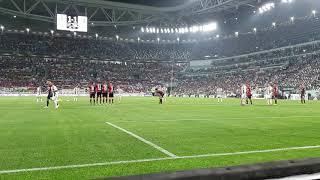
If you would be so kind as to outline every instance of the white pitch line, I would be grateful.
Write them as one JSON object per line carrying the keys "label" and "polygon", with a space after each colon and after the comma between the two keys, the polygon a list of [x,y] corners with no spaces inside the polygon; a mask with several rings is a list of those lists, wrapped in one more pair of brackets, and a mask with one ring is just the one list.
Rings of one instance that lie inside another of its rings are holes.
{"label": "white pitch line", "polygon": [[295,150],[316,149],[320,148],[320,144],[315,146],[306,146],[298,147],[280,148],[276,149],[260,150],[250,151],[234,152],[228,153],[206,154],[201,155],[181,156],[172,157],[158,158],[147,159],[133,160],[122,161],[106,162],[98,163],[86,164],[70,165],[60,166],[44,167],[34,168],[22,169],[4,170],[0,170],[0,174],[6,174],[19,173],[37,171],[59,170],[63,169],[82,168],[87,167],[106,166],[110,165],[129,164],[135,163],[152,162],[169,160],[184,159],[191,159],[209,157],[230,156],[238,155],[251,154],[265,153],[274,152],[288,151]]}
{"label": "white pitch line", "polygon": [[274,152],[285,151],[296,150],[311,149],[315,149],[320,148],[320,145],[315,145],[317,146],[306,146],[298,147],[280,148],[273,149],[261,150],[248,151],[238,152],[225,153],[207,154],[200,155],[186,156],[177,157],[182,159],[191,158],[210,157],[223,156],[231,156],[235,155],[250,154],[263,153]]}
{"label": "white pitch line", "polygon": [[[236,117],[224,118],[222,117],[218,119],[229,120],[227,119],[234,120],[238,120],[255,119],[280,119],[297,118],[313,118],[317,117],[319,118],[320,116],[277,116],[266,117],[260,116],[262,117],[249,117],[251,118],[245,117]],[[145,120],[139,121],[132,121],[128,120],[116,121],[119,122],[170,122],[187,121],[211,121],[216,119],[210,118],[192,118],[190,119],[184,119],[166,120],[153,120],[143,121]]]}
{"label": "white pitch line", "polygon": [[127,130],[120,127],[109,122],[105,122],[109,125],[126,133],[147,144],[158,150],[167,155],[171,157],[177,157],[176,155],[157,145],[143,138],[142,137],[135,134]]}
{"label": "white pitch line", "polygon": [[79,168],[88,167],[105,166],[109,165],[126,164],[135,163],[148,162],[152,162],[157,161],[174,159],[174,157],[168,157],[164,158],[159,158],[147,159],[133,160],[123,161],[105,162],[100,163],[82,164],[72,165],[58,166],[46,167],[32,168],[24,169],[6,170],[2,170],[1,169],[0,174],[5,174],[20,173],[25,172],[40,171],[57,170],[66,169]]}

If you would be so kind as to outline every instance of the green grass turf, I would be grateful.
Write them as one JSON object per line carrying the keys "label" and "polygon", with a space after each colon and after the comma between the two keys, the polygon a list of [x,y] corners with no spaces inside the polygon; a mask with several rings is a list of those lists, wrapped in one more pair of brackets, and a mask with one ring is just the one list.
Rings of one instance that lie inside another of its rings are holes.
{"label": "green grass turf", "polygon": [[[95,163],[169,157],[163,153],[125,133],[105,123],[107,121],[134,133],[179,156],[185,156],[218,153],[227,153],[304,146],[320,145],[319,139],[320,123],[320,103],[312,101],[303,106],[297,101],[280,101],[279,106],[267,106],[263,100],[254,101],[255,105],[241,107],[238,100],[229,99],[220,104],[214,99],[190,99],[168,98],[164,105],[157,104],[157,99],[152,97],[134,98],[125,98],[111,106],[89,106],[86,98],[81,98],[79,102],[66,101],[72,98],[62,98],[60,109],[55,111],[52,106],[48,109],[43,109],[44,103],[36,103],[34,98],[22,97],[0,97],[0,171],[18,169]],[[320,149],[314,149],[294,150],[266,153],[184,159],[175,159],[149,162],[88,167],[69,169],[0,174],[0,179],[86,179],[98,177],[127,175],[158,172],[166,172],[196,168],[217,167],[289,159],[320,157]]]}

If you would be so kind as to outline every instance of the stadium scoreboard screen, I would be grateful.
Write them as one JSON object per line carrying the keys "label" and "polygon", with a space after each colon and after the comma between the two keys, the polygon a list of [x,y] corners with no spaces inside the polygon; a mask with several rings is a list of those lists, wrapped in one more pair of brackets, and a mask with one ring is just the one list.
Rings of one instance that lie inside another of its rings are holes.
{"label": "stadium scoreboard screen", "polygon": [[87,17],[85,16],[71,16],[64,14],[57,14],[57,30],[71,31],[82,32],[87,32]]}

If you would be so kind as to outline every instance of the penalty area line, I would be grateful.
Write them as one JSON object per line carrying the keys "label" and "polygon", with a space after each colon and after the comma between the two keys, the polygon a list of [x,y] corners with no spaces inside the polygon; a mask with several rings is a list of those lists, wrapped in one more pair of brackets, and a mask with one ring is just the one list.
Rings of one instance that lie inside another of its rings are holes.
{"label": "penalty area line", "polygon": [[[250,119],[282,119],[299,118],[319,118],[320,116],[269,116],[271,117],[263,116],[260,116],[256,117],[249,117],[251,118],[246,117],[229,117],[223,118],[225,117],[219,117],[218,119],[221,120],[246,120],[252,118]],[[166,120],[165,119],[161,120],[162,119],[154,120],[143,120],[139,121],[133,120],[124,120],[118,121],[116,122],[123,123],[134,123],[138,122],[142,123],[153,122],[172,122],[189,121],[211,121],[218,120],[216,119],[211,118],[207,117],[203,117],[205,118],[193,118],[187,119],[189,118],[184,119]]]}
{"label": "penalty area line", "polygon": [[170,157],[177,157],[176,155],[161,147],[143,138],[142,137],[135,134],[114,124],[109,122],[107,122],[105,123],[119,130],[124,132],[129,135],[145,143],[146,144],[147,144],[158,150],[167,155]]}
{"label": "penalty area line", "polygon": [[200,155],[182,156],[170,157],[160,158],[144,159],[121,161],[108,162],[96,163],[86,164],[70,165],[60,166],[44,167],[34,168],[22,169],[4,170],[0,170],[0,175],[3,174],[21,173],[25,172],[42,171],[56,170],[78,168],[90,167],[105,166],[111,165],[130,164],[136,163],[151,162],[180,159],[190,159],[201,158],[210,157],[231,156],[237,155],[254,154],[264,153],[275,152],[288,151],[295,150],[316,149],[320,149],[320,145],[315,145],[317,146],[306,146],[298,147],[280,148],[274,149],[260,150],[250,151],[234,152],[228,153],[206,154]]}

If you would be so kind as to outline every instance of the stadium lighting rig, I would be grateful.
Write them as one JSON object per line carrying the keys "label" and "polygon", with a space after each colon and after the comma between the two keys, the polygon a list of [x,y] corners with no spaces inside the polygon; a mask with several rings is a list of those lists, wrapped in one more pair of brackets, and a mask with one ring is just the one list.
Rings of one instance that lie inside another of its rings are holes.
{"label": "stadium lighting rig", "polygon": [[273,9],[274,7],[275,9],[275,3],[272,2],[270,3],[265,4],[258,9],[259,13],[262,14]]}
{"label": "stadium lighting rig", "polygon": [[2,25],[0,27],[2,33],[4,30],[4,26]]}
{"label": "stadium lighting rig", "polygon": [[157,34],[161,33],[162,34],[178,34],[193,33],[204,32],[208,32],[215,31],[217,28],[217,23],[213,22],[215,23],[211,23],[202,25],[198,25],[187,27],[179,27],[173,28],[157,27],[141,27],[141,32],[144,33],[150,33]]}
{"label": "stadium lighting rig", "polygon": [[313,17],[314,16],[315,16],[317,12],[316,10],[312,10]]}
{"label": "stadium lighting rig", "polygon": [[281,0],[281,3],[292,3],[294,1],[292,0]]}
{"label": "stadium lighting rig", "polygon": [[295,18],[296,17],[291,16],[293,17],[290,17],[290,21],[293,22],[294,22]]}

